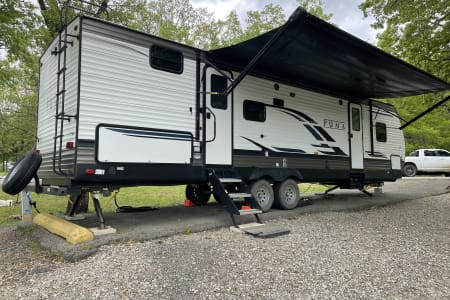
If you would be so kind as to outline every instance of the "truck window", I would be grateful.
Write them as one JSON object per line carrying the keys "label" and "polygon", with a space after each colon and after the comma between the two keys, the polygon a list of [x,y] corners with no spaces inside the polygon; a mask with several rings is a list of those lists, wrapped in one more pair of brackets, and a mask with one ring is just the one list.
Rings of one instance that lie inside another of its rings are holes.
{"label": "truck window", "polygon": [[431,150],[425,150],[424,152],[424,156],[435,156],[435,152]]}
{"label": "truck window", "polygon": [[376,130],[376,140],[379,142],[386,142],[387,140],[387,133],[386,124],[384,123],[378,122],[375,124]]}
{"label": "truck window", "polygon": [[437,156],[446,157],[450,157],[450,152],[443,150],[438,150],[436,151],[437,155]]}
{"label": "truck window", "polygon": [[[227,109],[227,96],[223,94],[221,94],[222,93],[226,90],[227,86],[227,79],[224,77],[214,74],[212,74],[211,77],[211,106],[215,108],[222,109]],[[215,93],[220,93],[220,94],[213,94]]]}
{"label": "truck window", "polygon": [[160,70],[166,71],[172,73],[181,74],[183,71],[183,56],[181,52],[166,48],[156,45],[152,45],[150,49],[150,63],[151,67]]}
{"label": "truck window", "polygon": [[418,157],[419,155],[419,151],[417,150],[412,152],[409,154],[409,156],[414,157]]}
{"label": "truck window", "polygon": [[259,122],[265,122],[266,118],[266,107],[264,103],[254,101],[250,100],[245,100],[243,103],[243,114],[245,119],[247,120]]}

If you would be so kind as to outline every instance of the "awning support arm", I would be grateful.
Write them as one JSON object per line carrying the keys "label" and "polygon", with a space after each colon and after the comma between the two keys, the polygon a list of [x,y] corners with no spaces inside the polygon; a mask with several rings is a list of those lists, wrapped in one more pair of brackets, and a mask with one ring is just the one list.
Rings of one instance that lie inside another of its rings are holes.
{"label": "awning support arm", "polygon": [[219,73],[224,77],[231,82],[235,81],[227,74],[220,69],[213,63],[206,58],[206,57],[203,56],[199,58],[205,63],[212,67],[213,69]]}
{"label": "awning support arm", "polygon": [[401,126],[399,129],[403,129],[419,119],[433,110],[443,104],[450,99],[450,95],[449,95],[429,108],[412,119]]}
{"label": "awning support arm", "polygon": [[307,13],[302,7],[298,7],[291,15],[286,23],[278,29],[272,37],[261,49],[255,56],[246,66],[240,73],[236,79],[230,84],[224,92],[224,94],[229,95],[244,78],[246,76],[251,72],[259,61],[287,29],[292,22],[300,17],[302,15]]}

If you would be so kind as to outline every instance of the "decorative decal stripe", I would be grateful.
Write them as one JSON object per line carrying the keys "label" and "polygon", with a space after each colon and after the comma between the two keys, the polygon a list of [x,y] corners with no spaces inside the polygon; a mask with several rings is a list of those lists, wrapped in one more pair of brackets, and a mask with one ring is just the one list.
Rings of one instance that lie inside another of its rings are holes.
{"label": "decorative decal stripe", "polygon": [[160,138],[171,139],[188,140],[192,140],[192,136],[189,134],[178,133],[168,132],[155,131],[145,130],[130,129],[120,128],[116,128],[106,127],[106,129],[124,134],[130,136],[140,137],[147,138]]}
{"label": "decorative decal stripe", "polygon": [[335,151],[333,152],[319,150],[321,153],[329,155],[337,155],[342,156],[346,156],[348,155],[344,152],[338,147],[333,147],[331,148]]}
{"label": "decorative decal stripe", "polygon": [[330,142],[335,142],[335,141],[322,127],[318,126],[314,126],[325,139]]}
{"label": "decorative decal stripe", "polygon": [[323,138],[319,135],[320,134],[316,132],[313,127],[307,124],[304,124],[304,125],[307,129],[317,140],[322,141],[323,141]]}
{"label": "decorative decal stripe", "polygon": [[305,151],[301,149],[283,148],[271,147],[275,150],[273,150],[269,147],[261,145],[261,144],[246,137],[240,136],[244,139],[263,149],[264,150],[268,151],[271,153],[289,153],[302,154],[306,154],[306,152]]}
{"label": "decorative decal stripe", "polygon": [[290,112],[299,117],[304,119],[309,122],[315,124],[317,124],[317,122],[315,121],[310,117],[304,113],[290,108],[282,107],[277,106],[273,105],[266,104],[267,107],[273,107],[279,110],[284,111]]}
{"label": "decorative decal stripe", "polygon": [[302,122],[305,122],[303,119],[296,115],[292,113],[279,109],[277,110],[283,113],[287,114]]}
{"label": "decorative decal stripe", "polygon": [[291,153],[305,154],[306,152],[304,150],[298,149],[282,148],[275,148],[274,146],[274,150],[275,149],[282,152]]}

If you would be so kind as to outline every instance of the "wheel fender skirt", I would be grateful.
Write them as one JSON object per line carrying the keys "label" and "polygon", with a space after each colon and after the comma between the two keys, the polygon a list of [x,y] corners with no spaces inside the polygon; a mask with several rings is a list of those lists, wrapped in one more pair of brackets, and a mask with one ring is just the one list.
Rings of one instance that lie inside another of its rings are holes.
{"label": "wheel fender skirt", "polygon": [[249,177],[249,180],[253,181],[263,177],[271,177],[274,181],[279,182],[281,182],[288,178],[297,178],[298,180],[302,180],[303,178],[301,172],[297,169],[282,168],[278,169],[270,168],[255,168],[251,173]]}

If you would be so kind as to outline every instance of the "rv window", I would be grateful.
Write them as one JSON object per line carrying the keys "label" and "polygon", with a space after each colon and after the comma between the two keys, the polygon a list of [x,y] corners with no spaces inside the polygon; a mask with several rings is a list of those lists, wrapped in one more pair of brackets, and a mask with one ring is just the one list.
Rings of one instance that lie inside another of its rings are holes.
{"label": "rv window", "polygon": [[[214,108],[223,109],[227,109],[227,97],[225,94],[221,94],[226,90],[227,86],[227,79],[224,77],[217,75],[213,74],[212,76],[211,74],[211,106]],[[219,94],[213,94],[215,93],[221,93]]]}
{"label": "rv window", "polygon": [[357,108],[352,108],[352,127],[353,131],[360,131],[360,110]]}
{"label": "rv window", "polygon": [[176,51],[166,48],[155,45],[153,45],[150,50],[150,64],[153,68],[173,73],[180,74],[183,72],[183,57],[181,52]]}
{"label": "rv window", "polygon": [[376,130],[376,140],[379,142],[386,142],[387,140],[387,132],[386,125],[387,124],[378,122],[375,124]]}
{"label": "rv window", "polygon": [[266,107],[264,103],[249,100],[245,100],[243,103],[243,114],[245,119],[247,120],[261,122],[265,122],[266,118]]}

